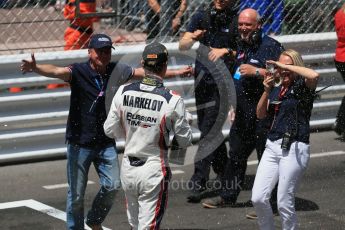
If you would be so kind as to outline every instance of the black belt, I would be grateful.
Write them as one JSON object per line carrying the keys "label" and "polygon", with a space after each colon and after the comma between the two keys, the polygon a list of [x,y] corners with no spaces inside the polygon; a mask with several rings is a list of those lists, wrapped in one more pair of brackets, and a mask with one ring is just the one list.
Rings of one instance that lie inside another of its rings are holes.
{"label": "black belt", "polygon": [[91,28],[86,28],[82,27],[72,24],[70,24],[69,27],[79,31],[79,32],[84,33],[91,34],[93,33],[93,29]]}
{"label": "black belt", "polygon": [[144,165],[146,162],[146,160],[142,160],[142,159],[136,157],[128,156],[129,162],[130,160],[130,165],[133,166],[137,167],[140,166]]}

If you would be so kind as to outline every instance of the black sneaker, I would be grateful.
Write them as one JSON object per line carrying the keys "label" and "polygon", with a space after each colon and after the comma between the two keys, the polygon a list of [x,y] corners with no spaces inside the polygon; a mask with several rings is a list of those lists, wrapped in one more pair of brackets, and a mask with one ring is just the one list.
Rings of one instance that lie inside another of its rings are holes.
{"label": "black sneaker", "polygon": [[190,190],[188,195],[187,196],[187,201],[193,203],[199,203],[201,201],[202,197],[202,191],[198,190]]}
{"label": "black sneaker", "polygon": [[333,128],[337,135],[341,136],[343,132],[343,129],[338,122],[339,121],[335,121],[334,126],[333,124]]}
{"label": "black sneaker", "polygon": [[230,207],[234,206],[235,202],[228,201],[224,200],[221,196],[217,196],[215,197],[203,200],[202,205],[205,208],[213,209],[218,208],[226,207]]}
{"label": "black sneaker", "polygon": [[279,216],[279,211],[278,210],[277,203],[272,202],[271,205],[273,214],[276,216]]}

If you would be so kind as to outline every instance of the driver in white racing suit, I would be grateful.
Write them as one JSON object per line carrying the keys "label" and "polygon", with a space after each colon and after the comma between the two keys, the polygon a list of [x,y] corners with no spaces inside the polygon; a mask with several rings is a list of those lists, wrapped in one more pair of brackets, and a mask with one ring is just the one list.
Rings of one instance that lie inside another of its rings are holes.
{"label": "driver in white racing suit", "polygon": [[142,63],[144,67],[146,75],[142,81],[121,86],[115,95],[107,118],[104,124],[104,130],[106,135],[114,139],[125,136],[125,149],[121,169],[121,182],[126,196],[128,221],[133,230],[159,229],[160,224],[167,204],[168,184],[171,176],[171,172],[168,163],[167,157],[169,142],[169,134],[173,133],[180,147],[186,147],[191,144],[192,136],[192,131],[186,119],[186,115],[185,106],[183,100],[180,96],[164,87],[162,79],[164,76],[167,68],[168,54],[166,47],[159,43],[151,43],[145,47]]}

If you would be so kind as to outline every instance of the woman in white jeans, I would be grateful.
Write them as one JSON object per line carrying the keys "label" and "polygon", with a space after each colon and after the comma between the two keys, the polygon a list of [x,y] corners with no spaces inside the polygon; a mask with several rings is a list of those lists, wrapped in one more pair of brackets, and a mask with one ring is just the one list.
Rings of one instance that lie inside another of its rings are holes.
{"label": "woman in white jeans", "polygon": [[[273,215],[269,200],[273,189],[278,181],[278,196],[277,194],[278,208],[282,222],[282,229],[292,230],[297,228],[297,219],[295,209],[295,194],[301,177],[307,166],[310,157],[309,136],[310,133],[309,124],[318,77],[318,73],[311,69],[305,67],[302,59],[299,53],[290,49],[283,52],[277,62],[273,61],[266,62],[276,67],[274,73],[267,73],[263,82],[265,90],[261,97],[257,107],[257,115],[258,119],[262,119],[268,116],[272,119],[272,124],[269,133],[265,151],[258,167],[252,192],[252,201],[258,217],[258,222],[260,229],[270,230],[274,228],[274,224]],[[282,82],[280,86],[274,86],[279,80]]]}

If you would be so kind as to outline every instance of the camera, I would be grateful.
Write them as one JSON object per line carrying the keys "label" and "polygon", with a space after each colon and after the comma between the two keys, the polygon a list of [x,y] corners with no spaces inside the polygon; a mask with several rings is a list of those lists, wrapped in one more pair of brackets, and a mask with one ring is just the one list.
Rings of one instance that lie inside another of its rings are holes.
{"label": "camera", "polygon": [[282,76],[276,75],[276,71],[275,66],[273,63],[266,63],[266,70],[269,75],[274,77],[274,87],[278,87],[282,84],[283,80]]}
{"label": "camera", "polygon": [[266,69],[269,74],[273,75],[275,72],[275,65],[272,63],[266,63]]}
{"label": "camera", "polygon": [[289,150],[292,143],[292,137],[291,133],[287,132],[285,133],[284,134],[282,139],[281,148],[283,150]]}

